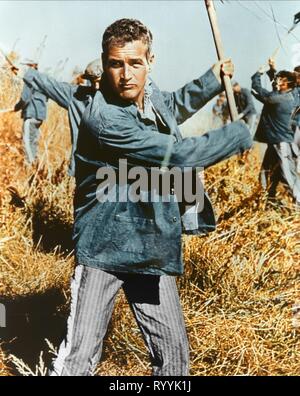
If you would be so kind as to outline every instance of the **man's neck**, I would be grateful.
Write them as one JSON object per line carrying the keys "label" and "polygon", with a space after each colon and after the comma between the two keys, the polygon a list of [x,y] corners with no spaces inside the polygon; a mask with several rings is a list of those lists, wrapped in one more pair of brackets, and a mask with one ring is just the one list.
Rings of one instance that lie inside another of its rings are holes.
{"label": "man's neck", "polygon": [[292,91],[292,89],[290,88],[286,90],[282,90],[278,92],[285,94],[283,93],[288,93]]}
{"label": "man's neck", "polygon": [[144,110],[144,102],[145,90],[143,89],[139,95],[139,97],[135,100],[134,101],[135,105],[137,106],[140,111],[144,112],[145,108]]}

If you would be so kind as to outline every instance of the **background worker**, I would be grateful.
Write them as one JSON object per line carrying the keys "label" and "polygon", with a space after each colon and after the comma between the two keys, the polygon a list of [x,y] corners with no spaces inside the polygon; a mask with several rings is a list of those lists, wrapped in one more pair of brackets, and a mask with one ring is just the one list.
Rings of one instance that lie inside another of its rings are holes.
{"label": "background worker", "polygon": [[233,85],[233,89],[235,101],[239,115],[239,119],[243,119],[249,127],[250,132],[253,137],[255,130],[256,118],[256,111],[251,93],[247,88],[242,88],[238,82],[234,81],[232,85]]}
{"label": "background worker", "polygon": [[[23,141],[26,160],[27,164],[31,164],[36,160],[38,149],[38,144],[42,122],[46,119],[47,111],[47,98],[43,93],[31,86],[31,87],[25,84],[22,91],[20,99],[15,106],[13,111],[17,112],[21,110],[21,116],[24,120],[23,127]],[[30,70],[38,71],[38,61],[27,59],[20,64],[27,65]],[[12,70],[15,74],[18,69],[13,66]]]}
{"label": "background worker", "polygon": [[[292,114],[291,121],[292,130],[294,131],[294,141],[292,145],[293,152],[297,156],[296,161],[297,173],[300,173],[300,64],[294,68],[296,79],[296,85],[293,92],[295,99],[295,106],[294,110]],[[274,59],[270,58],[268,61],[269,67],[267,74],[269,77],[273,87],[275,90],[275,85],[276,67]]]}
{"label": "background worker", "polygon": [[294,140],[294,133],[291,126],[291,120],[296,104],[296,100],[293,91],[296,85],[296,78],[294,72],[282,71],[276,74],[274,81],[275,90],[271,91],[262,88],[261,81],[261,77],[264,72],[262,68],[252,76],[252,87],[256,98],[264,104],[259,124],[255,136],[255,140],[263,143],[267,143],[267,149],[264,156],[260,176],[263,189],[269,187],[268,193],[269,199],[274,199],[276,194],[276,189],[280,181],[283,181],[289,189],[296,203],[300,205],[300,181],[299,176],[296,171],[296,162],[293,155],[292,145]]}

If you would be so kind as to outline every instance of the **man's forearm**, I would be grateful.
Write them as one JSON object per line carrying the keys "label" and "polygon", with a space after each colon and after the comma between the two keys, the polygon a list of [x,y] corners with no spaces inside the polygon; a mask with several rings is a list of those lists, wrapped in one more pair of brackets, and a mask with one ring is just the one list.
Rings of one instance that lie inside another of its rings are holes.
{"label": "man's forearm", "polygon": [[268,76],[271,82],[272,81],[273,81],[275,77],[276,71],[276,69],[272,68],[270,68],[266,73]]}
{"label": "man's forearm", "polygon": [[251,111],[252,106],[249,104],[243,109],[242,114],[244,115],[242,116],[247,116]]}
{"label": "man's forearm", "polygon": [[39,72],[31,69],[24,75],[23,79],[25,83],[44,94],[46,96],[54,101],[59,105],[67,109],[72,99],[72,88],[71,84],[59,82],[45,74]]}
{"label": "man's forearm", "polygon": [[124,153],[128,158],[149,161],[149,165],[160,165],[165,161],[168,167],[180,167],[178,168],[190,167],[194,169],[201,168],[207,168],[236,154],[242,153],[252,147],[252,141],[248,129],[241,121],[232,123],[220,129],[208,132],[201,136],[184,138],[182,142],[173,144],[170,151],[170,155],[166,159],[166,154],[168,151],[168,146],[163,142],[157,142],[156,152],[153,154],[152,144],[149,151],[143,149],[140,151]]}
{"label": "man's forearm", "polygon": [[252,81],[252,89],[256,92],[255,97],[259,100],[264,103],[265,99],[269,96],[270,92],[263,88],[261,83],[261,79],[262,73],[258,72],[257,72],[251,77]]}
{"label": "man's forearm", "polygon": [[190,82],[180,89],[172,93],[164,93],[166,103],[174,115],[178,124],[180,124],[193,115],[214,97],[218,94],[222,92],[224,88],[220,84],[211,68],[201,77]]}
{"label": "man's forearm", "polygon": [[251,147],[252,142],[247,126],[242,122],[235,122],[217,130],[209,132],[201,136],[185,138],[181,141],[177,141],[173,135],[168,135],[160,133],[150,133],[138,125],[128,124],[128,115],[126,111],[122,109],[116,116],[107,120],[107,124],[103,119],[104,125],[99,125],[99,120],[95,119],[90,125],[100,144],[106,146],[111,153],[116,150],[119,156],[123,156],[133,161],[130,162],[142,163],[146,166],[160,166],[162,165],[172,167],[190,167],[194,168],[201,167],[205,168]]}

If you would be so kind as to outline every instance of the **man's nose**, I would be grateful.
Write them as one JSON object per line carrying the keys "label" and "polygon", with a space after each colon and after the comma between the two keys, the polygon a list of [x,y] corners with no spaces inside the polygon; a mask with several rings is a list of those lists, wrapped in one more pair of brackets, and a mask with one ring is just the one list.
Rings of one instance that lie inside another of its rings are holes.
{"label": "man's nose", "polygon": [[131,68],[129,65],[125,64],[124,63],[123,69],[122,78],[127,81],[131,79],[132,75]]}

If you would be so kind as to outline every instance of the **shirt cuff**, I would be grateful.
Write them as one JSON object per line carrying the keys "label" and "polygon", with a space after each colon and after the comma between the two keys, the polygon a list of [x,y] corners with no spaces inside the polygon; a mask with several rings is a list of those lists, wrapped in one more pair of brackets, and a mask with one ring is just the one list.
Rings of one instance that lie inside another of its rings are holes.
{"label": "shirt cuff", "polygon": [[220,84],[212,69],[209,69],[200,79],[206,92],[207,96],[213,97],[224,90],[224,88],[223,84]]}

